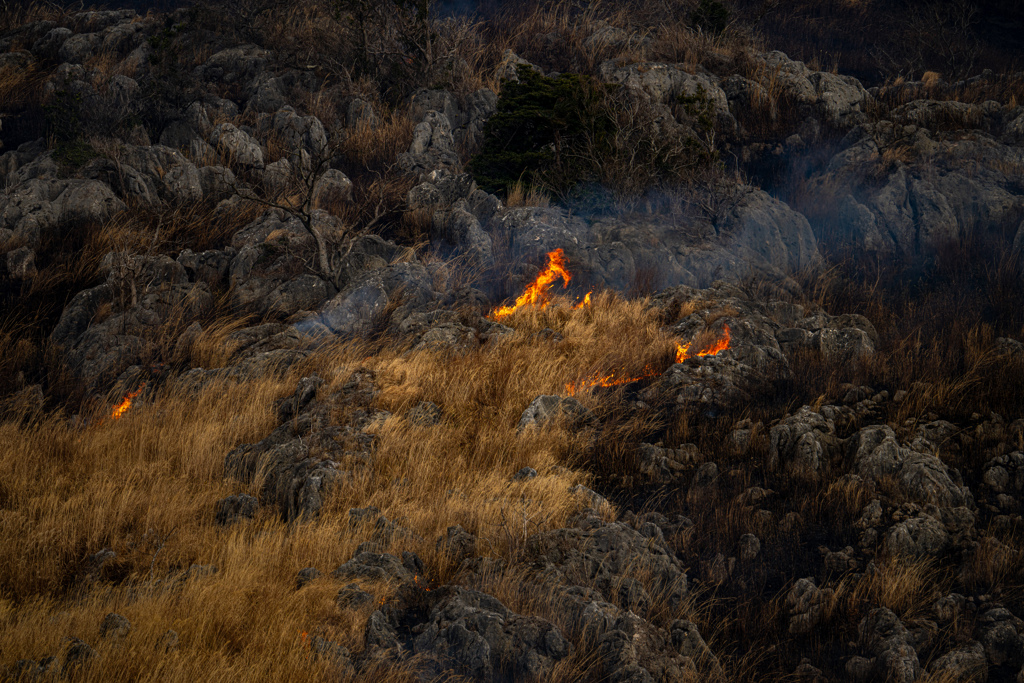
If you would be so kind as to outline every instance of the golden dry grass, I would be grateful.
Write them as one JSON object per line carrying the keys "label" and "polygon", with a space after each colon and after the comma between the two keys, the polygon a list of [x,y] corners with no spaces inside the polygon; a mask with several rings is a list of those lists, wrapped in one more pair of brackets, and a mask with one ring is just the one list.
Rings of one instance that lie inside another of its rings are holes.
{"label": "golden dry grass", "polygon": [[[652,363],[671,349],[644,302],[625,302],[603,293],[589,310],[559,305],[516,313],[509,321],[517,330],[512,337],[464,354],[384,349],[367,358],[365,347],[345,346],[321,351],[288,376],[214,382],[195,393],[170,381],[153,397],[143,397],[118,421],[108,416],[117,396],[88,408],[74,421],[60,411],[27,423],[0,425],[0,463],[3,467],[0,560],[0,647],[4,664],[58,653],[66,636],[80,637],[96,647],[102,656],[79,680],[191,680],[201,673],[206,680],[301,680],[325,675],[325,663],[310,659],[299,634],[319,634],[358,652],[365,615],[342,610],[332,601],[340,582],[323,577],[296,594],[296,572],[313,565],[326,574],[348,559],[373,530],[348,526],[347,508],[374,505],[422,539],[392,542],[391,550],[416,550],[430,569],[430,581],[445,582],[458,570],[434,545],[449,525],[459,524],[478,537],[480,554],[513,560],[520,556],[526,535],[561,526],[583,504],[566,492],[589,477],[576,467],[589,448],[590,436],[557,426],[515,435],[520,413],[537,394],[562,392],[566,383],[625,360],[617,342],[625,334],[648,347]],[[224,478],[223,457],[236,444],[260,440],[274,427],[273,399],[292,393],[296,377],[315,371],[327,380],[320,394],[335,392],[357,367],[374,371],[381,392],[376,403],[394,415],[377,426],[374,474],[339,486],[318,519],[286,524],[275,509],[263,509],[255,520],[223,529],[213,521],[214,501],[232,493],[259,493],[260,482],[245,486]],[[492,586],[496,595],[517,609],[562,621],[543,594],[517,595],[517,583],[505,577]],[[193,347],[192,358],[214,365],[226,358],[222,342],[237,322],[210,326]],[[121,646],[98,639],[99,622],[112,610],[126,615],[134,631]],[[416,426],[401,416],[420,400],[431,400],[442,408],[442,422],[434,428]],[[106,547],[119,554],[99,584],[86,577],[87,558]],[[589,663],[584,648],[554,678],[573,681]],[[180,572],[193,564],[215,564],[218,573],[182,582]],[[158,644],[168,628],[181,634],[180,650],[165,656]],[[508,476],[528,464],[541,474],[527,483],[510,485]],[[533,336],[543,326],[557,329],[566,339],[557,346]],[[583,393],[579,400],[596,411],[609,399]],[[390,587],[367,585],[385,600]]]}

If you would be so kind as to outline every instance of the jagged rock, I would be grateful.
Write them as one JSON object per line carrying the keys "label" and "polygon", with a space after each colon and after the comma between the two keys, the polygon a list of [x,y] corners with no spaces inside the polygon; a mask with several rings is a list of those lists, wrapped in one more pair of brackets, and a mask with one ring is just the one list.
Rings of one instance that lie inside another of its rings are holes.
{"label": "jagged rock", "polygon": [[35,252],[28,247],[21,247],[7,252],[6,259],[7,271],[12,279],[21,280],[29,280],[36,276],[38,272],[35,263]]}
{"label": "jagged rock", "polygon": [[200,78],[209,82],[242,83],[246,82],[265,71],[269,60],[273,57],[273,53],[268,50],[250,44],[221,50],[213,55],[202,65],[196,69],[196,75]]}
{"label": "jagged rock", "polygon": [[225,122],[216,126],[210,134],[209,142],[216,151],[230,164],[236,164],[241,167],[259,169],[264,168],[264,159],[262,150],[256,140],[230,123]]}
{"label": "jagged rock", "polygon": [[921,675],[921,669],[916,651],[908,641],[909,633],[898,617],[886,608],[875,608],[859,624],[860,645],[874,655],[871,666],[872,675],[896,683],[911,683]]}
{"label": "jagged rock", "polygon": [[280,316],[287,316],[299,311],[315,309],[329,298],[333,291],[333,287],[316,275],[304,274],[281,284],[268,294],[263,303],[263,310],[268,314]]}
{"label": "jagged rock", "polygon": [[456,206],[450,209],[436,211],[433,215],[433,234],[435,241],[435,247],[441,251],[451,251],[468,255],[477,265],[486,266],[493,262],[493,245],[491,236],[483,230],[477,217],[464,208],[465,203],[461,202],[462,206]]}
{"label": "jagged rock", "polygon": [[242,519],[252,519],[260,506],[256,498],[245,494],[236,494],[220,500],[217,503],[216,520],[218,524],[225,525],[229,525]]}
{"label": "jagged rock", "polygon": [[388,320],[380,318],[388,314],[392,325],[396,325],[414,310],[430,303],[440,297],[433,287],[434,283],[430,272],[423,266],[417,263],[397,263],[379,269],[348,286],[325,304],[321,310],[321,321],[334,332],[343,335],[360,335],[369,333],[376,325]]}
{"label": "jagged rock", "polygon": [[297,588],[301,588],[313,581],[317,579],[321,576],[320,572],[314,567],[306,567],[298,572],[297,578],[296,580]]}
{"label": "jagged rock", "polygon": [[984,647],[978,641],[972,641],[955,648],[944,655],[932,661],[928,669],[933,673],[940,673],[959,683],[985,683],[988,678],[988,666]]}
{"label": "jagged rock", "polygon": [[122,164],[132,167],[152,180],[161,198],[172,203],[190,203],[198,201],[203,198],[202,178],[196,166],[175,149],[159,145],[147,146],[126,146],[122,151]]}
{"label": "jagged rock", "polygon": [[[183,320],[198,317],[213,309],[213,300],[207,285],[189,283],[184,267],[166,256],[148,257],[111,253],[100,263],[107,276],[106,283],[78,293],[65,308],[50,338],[62,351],[63,362],[71,372],[95,385],[119,374],[153,352],[153,339],[159,332],[161,324],[173,314]],[[95,320],[96,310],[105,305],[112,307],[112,314],[100,323]]]}
{"label": "jagged rock", "polygon": [[347,609],[358,610],[371,605],[379,603],[372,594],[362,590],[354,583],[341,588],[336,597],[336,603],[342,609]]}
{"label": "jagged rock", "polygon": [[[535,534],[527,539],[528,557],[538,567],[545,582],[550,582],[556,586],[573,585],[584,579],[608,601],[622,601],[643,617],[652,600],[669,605],[680,604],[688,593],[688,584],[684,568],[662,539],[650,538],[621,522],[605,523],[592,516],[586,516],[577,521],[577,526]],[[636,575],[649,578],[650,596],[644,587],[635,581]]]}
{"label": "jagged rock", "polygon": [[211,166],[205,166],[200,169],[200,179],[202,194],[206,199],[218,202],[233,197],[238,190],[239,183],[232,170],[224,166],[215,165]]}
{"label": "jagged rock", "polygon": [[46,33],[46,35],[35,42],[32,46],[32,51],[39,59],[52,60],[57,59],[60,50],[66,40],[72,36],[73,32],[69,29],[65,27],[55,27]]}
{"label": "jagged rock", "polygon": [[406,172],[412,174],[422,174],[443,168],[456,170],[460,164],[449,120],[443,113],[429,111],[414,129],[413,140],[407,152],[399,155],[399,165]]}
{"label": "jagged rock", "polygon": [[446,586],[427,592],[421,591],[414,585],[407,585],[400,588],[395,604],[373,613],[367,623],[365,641],[369,652],[400,659],[407,654],[422,656],[420,674],[430,678],[451,669],[476,680],[531,680],[549,675],[555,663],[570,654],[570,646],[558,629],[543,619],[516,615],[490,595],[456,586]]}
{"label": "jagged rock", "polygon": [[985,654],[990,665],[1019,667],[1024,661],[1024,638],[1021,634],[1024,629],[1024,622],[1004,607],[997,603],[979,611],[975,627],[975,636],[984,648]]}
{"label": "jagged rock", "polygon": [[128,619],[121,615],[113,612],[107,614],[102,621],[100,625],[100,638],[109,638],[112,640],[121,640],[127,637],[132,628]]}
{"label": "jagged rock", "polygon": [[822,621],[827,601],[831,599],[834,592],[831,588],[819,589],[815,584],[813,578],[802,578],[796,582],[787,594],[786,603],[791,612],[789,624],[789,634],[806,634],[815,629]]}
{"label": "jagged rock", "polygon": [[458,525],[448,527],[445,536],[439,538],[436,544],[439,551],[455,562],[474,557],[477,552],[477,538]]}
{"label": "jagged rock", "polygon": [[159,140],[160,145],[176,149],[185,153],[192,159],[201,162],[213,158],[214,150],[206,141],[200,133],[185,121],[180,120],[168,124],[161,134]]}
{"label": "jagged rock", "polygon": [[724,681],[724,673],[716,657],[710,652],[696,628],[691,622],[679,620],[672,623],[670,633],[656,628],[628,611],[619,617],[597,641],[597,651],[606,680],[622,683],[626,682],[683,680],[703,674],[702,680]]}
{"label": "jagged rock", "polygon": [[97,652],[85,642],[77,638],[71,637],[63,652],[62,658],[61,675],[65,677],[71,676],[87,667],[89,664],[99,656]]}
{"label": "jagged rock", "polygon": [[741,561],[747,563],[753,562],[759,556],[761,549],[761,543],[756,535],[747,533],[740,538],[739,545],[739,550],[738,554]]}
{"label": "jagged rock", "polygon": [[643,443],[637,449],[638,458],[637,463],[638,472],[646,479],[653,483],[667,483],[696,466],[699,455],[696,446],[689,444],[684,444],[676,449],[670,449]]}
{"label": "jagged rock", "polygon": [[796,414],[785,418],[770,430],[769,466],[773,468],[781,466],[792,476],[805,480],[813,481],[819,479],[823,472],[827,470],[830,456],[837,450],[839,443],[834,423],[807,406],[803,406]]}
{"label": "jagged rock", "polygon": [[528,480],[536,478],[538,475],[537,471],[533,468],[528,466],[520,469],[517,473],[512,476],[511,481],[516,482],[528,481]]}
{"label": "jagged rock", "polygon": [[863,108],[868,99],[868,94],[858,80],[853,77],[809,70],[804,63],[792,60],[782,52],[774,51],[759,57],[764,62],[767,73],[772,73],[784,93],[807,111],[820,115],[828,125],[839,127],[849,127],[867,120]]}
{"label": "jagged rock", "polygon": [[531,428],[540,428],[551,420],[560,419],[565,421],[567,428],[573,430],[596,426],[596,418],[574,398],[548,395],[540,396],[533,400],[523,413],[517,427],[517,434]]}
{"label": "jagged rock", "polygon": [[393,555],[384,553],[361,552],[332,572],[332,578],[356,578],[375,581],[410,581],[414,579],[415,573],[409,570],[400,559]]}
{"label": "jagged rock", "polygon": [[302,116],[289,106],[284,106],[271,116],[264,118],[260,126],[262,137],[274,136],[282,143],[288,154],[289,161],[293,163],[300,161],[307,155],[312,159],[319,159],[324,155],[328,144],[327,135],[322,123],[314,116]]}
{"label": "jagged rock", "polygon": [[891,554],[914,557],[934,556],[946,549],[950,542],[949,536],[943,524],[939,521],[928,515],[922,513],[916,517],[897,523],[890,528],[885,539],[886,546]]}
{"label": "jagged rock", "polygon": [[954,482],[950,469],[938,458],[933,455],[917,452],[900,446],[891,428],[883,425],[866,427],[850,438],[848,448],[858,474],[868,481],[876,481],[883,477],[894,475],[909,498],[924,503],[931,503],[943,508],[973,505],[973,498],[969,489]]}
{"label": "jagged rock", "polygon": [[315,206],[336,214],[340,212],[345,203],[352,202],[353,194],[353,182],[343,173],[335,169],[328,169],[316,182],[313,189],[313,202]]}

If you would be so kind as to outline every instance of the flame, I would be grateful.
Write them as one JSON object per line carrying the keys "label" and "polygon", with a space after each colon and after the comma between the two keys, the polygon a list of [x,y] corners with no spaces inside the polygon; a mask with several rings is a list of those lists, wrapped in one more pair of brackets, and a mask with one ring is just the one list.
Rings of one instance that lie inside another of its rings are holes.
{"label": "flame", "polygon": [[562,249],[558,248],[547,254],[548,260],[547,266],[516,300],[514,305],[499,307],[493,310],[490,317],[496,320],[500,320],[524,306],[539,304],[542,309],[549,303],[547,292],[560,277],[563,281],[563,287],[568,286],[571,276],[566,267],[567,263]]}
{"label": "flame", "polygon": [[577,304],[573,307],[575,311],[576,310],[582,309],[591,305],[591,297],[592,291],[586,294],[583,301]]}
{"label": "flame", "polygon": [[[661,373],[650,365],[643,369],[643,374],[622,376],[614,372],[604,375],[597,374],[586,380],[576,383],[566,383],[565,388],[568,396],[573,396],[582,391],[596,387],[612,387],[648,379]],[[731,334],[729,327],[725,324],[722,336],[711,345],[694,354],[689,352],[692,342],[683,345],[677,344],[676,358],[675,362],[680,363],[692,357],[700,357],[716,355],[722,351],[730,348]]]}
{"label": "flame", "polygon": [[111,417],[116,420],[121,418],[130,408],[132,404],[132,400],[138,396],[146,387],[146,383],[145,382],[134,391],[126,395],[119,404],[114,407],[112,413]]}
{"label": "flame", "polygon": [[730,347],[731,335],[731,331],[728,325],[724,325],[723,336],[716,340],[711,346],[699,351],[695,354],[691,354],[689,350],[691,346],[692,342],[682,345],[677,344],[676,363],[681,363],[690,358],[695,357],[713,356]]}
{"label": "flame", "polygon": [[309,650],[310,646],[308,639],[308,631],[302,631],[300,635],[302,643],[303,648]]}
{"label": "flame", "polygon": [[424,584],[420,584],[419,576],[414,574],[414,582],[416,586],[426,592],[430,592],[431,590],[428,585],[425,579]]}

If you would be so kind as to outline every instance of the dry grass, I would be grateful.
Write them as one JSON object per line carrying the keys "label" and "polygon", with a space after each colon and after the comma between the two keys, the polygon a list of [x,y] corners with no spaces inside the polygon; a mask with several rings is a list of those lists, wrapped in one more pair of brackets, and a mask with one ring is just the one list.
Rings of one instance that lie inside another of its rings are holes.
{"label": "dry grass", "polygon": [[[70,421],[61,411],[31,423],[0,425],[0,462],[8,473],[0,487],[4,513],[0,518],[5,542],[0,549],[0,584],[4,597],[0,643],[6,665],[19,658],[40,658],[59,651],[66,636],[80,637],[97,647],[103,656],[80,680],[135,680],[159,673],[161,680],[190,680],[201,670],[206,679],[292,680],[325,674],[324,663],[311,660],[301,646],[301,632],[325,636],[358,652],[364,615],[341,611],[330,599],[340,586],[326,577],[295,593],[295,574],[306,565],[329,571],[348,559],[373,530],[348,527],[347,508],[374,505],[425,540],[393,543],[392,550],[413,549],[426,561],[432,581],[449,581],[457,568],[433,544],[449,525],[459,524],[478,537],[481,554],[513,560],[521,556],[526,535],[565,525],[567,516],[582,504],[567,494],[568,487],[589,478],[576,468],[590,448],[590,436],[557,426],[515,435],[520,412],[537,394],[561,392],[565,383],[623,359],[616,340],[625,335],[668,348],[644,302],[623,302],[606,293],[588,311],[559,306],[514,314],[514,337],[464,355],[385,348],[369,358],[362,347],[341,347],[320,352],[289,377],[216,382],[194,394],[169,382],[156,396],[141,398],[120,421],[108,418],[114,395]],[[223,457],[236,443],[258,441],[273,428],[273,399],[291,393],[296,376],[317,370],[327,381],[322,396],[337,390],[357,366],[374,371],[381,389],[377,404],[395,415],[378,426],[374,478],[357,478],[337,489],[317,520],[286,525],[274,510],[264,509],[254,521],[224,529],[213,522],[214,501],[230,493],[260,491],[259,481],[245,487],[224,479]],[[212,366],[226,358],[223,341],[237,323],[210,326],[193,347],[192,358]],[[127,615],[135,629],[124,647],[97,640],[98,622],[111,610]],[[412,425],[401,416],[421,399],[441,406],[443,419],[434,429]],[[517,599],[514,581],[498,594],[524,612],[551,614],[550,601]],[[86,557],[104,548],[114,549],[119,558],[99,577],[87,577]],[[156,648],[164,631],[174,628],[181,636],[181,650],[166,657]],[[192,564],[216,564],[216,575],[182,581],[175,577]],[[541,472],[533,481],[510,486],[508,476],[527,464]],[[556,328],[567,340],[555,346],[532,335],[544,326]],[[554,680],[574,680],[590,661],[581,655]],[[596,412],[604,410],[608,397],[583,394],[579,399]],[[388,586],[366,586],[386,599]]]}
{"label": "dry grass", "polygon": [[546,207],[550,205],[550,198],[544,190],[535,186],[528,186],[520,182],[516,182],[508,191],[505,201],[506,206],[511,207]]}
{"label": "dry grass", "polygon": [[412,141],[412,134],[416,123],[403,112],[393,111],[383,114],[378,124],[361,123],[353,129],[347,131],[347,136],[341,147],[342,152],[352,164],[372,172],[383,173],[392,168],[399,153],[407,152]]}

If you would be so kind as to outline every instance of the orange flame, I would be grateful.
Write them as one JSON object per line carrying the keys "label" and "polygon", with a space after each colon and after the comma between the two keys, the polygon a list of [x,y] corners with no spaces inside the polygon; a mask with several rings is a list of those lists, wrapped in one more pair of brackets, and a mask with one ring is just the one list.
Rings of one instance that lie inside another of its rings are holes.
{"label": "orange flame", "polygon": [[539,304],[543,309],[548,303],[548,290],[560,277],[563,281],[563,287],[568,286],[571,276],[566,267],[567,263],[562,249],[558,248],[547,254],[548,260],[547,266],[516,300],[514,305],[498,307],[492,311],[491,317],[496,320],[500,320],[524,306]]}
{"label": "orange flame", "polygon": [[684,345],[677,344],[676,363],[681,363],[690,358],[697,357],[713,356],[730,347],[731,335],[731,331],[728,325],[723,325],[724,331],[723,336],[718,339],[711,346],[699,351],[695,354],[690,354],[691,341]]}
{"label": "orange flame", "polygon": [[582,309],[591,305],[591,297],[592,291],[586,294],[583,301],[577,304],[573,307],[575,311],[576,310]]}
{"label": "orange flame", "polygon": [[113,408],[112,417],[114,419],[120,419],[130,408],[132,404],[132,400],[138,396],[146,387],[146,383],[143,383],[139,388],[125,396],[120,403]]}
{"label": "orange flame", "polygon": [[[639,376],[620,376],[615,372],[605,375],[595,375],[591,378],[578,383],[567,383],[565,387],[568,396],[573,396],[582,391],[596,387],[612,387],[631,383],[650,378],[660,374],[657,370],[648,365]],[[726,325],[722,336],[710,346],[692,355],[688,352],[692,342],[682,345],[677,344],[676,363],[680,363],[692,357],[714,356],[730,347],[731,332],[728,326]]]}

